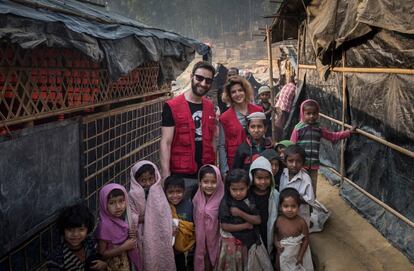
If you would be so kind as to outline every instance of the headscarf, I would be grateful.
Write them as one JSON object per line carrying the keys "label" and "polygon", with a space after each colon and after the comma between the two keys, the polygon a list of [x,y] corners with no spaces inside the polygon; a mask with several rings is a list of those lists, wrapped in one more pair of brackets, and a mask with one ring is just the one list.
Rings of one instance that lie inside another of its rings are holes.
{"label": "headscarf", "polygon": [[[301,103],[300,110],[300,121],[295,127],[296,129],[296,126],[300,125],[302,126],[298,128],[302,128],[308,125],[304,123],[304,109],[305,105],[310,104],[315,105],[319,112],[320,108],[318,102],[312,99],[307,99]],[[312,124],[312,126],[319,126],[319,122],[315,122],[317,123]]]}
{"label": "headscarf", "polygon": [[[144,160],[136,163],[131,169],[131,178],[130,201],[131,213],[130,217],[132,222],[138,224],[136,217],[143,213],[145,214],[144,223],[141,239],[142,251],[145,256],[143,258],[143,271],[162,270],[176,270],[172,245],[172,215],[170,207],[162,187],[161,177],[158,169],[156,165],[149,161]],[[143,187],[139,184],[135,178],[135,174],[145,163],[153,166],[155,170],[155,177],[156,181],[149,189],[148,196],[145,201],[145,193]],[[140,231],[137,232],[139,236]]]}
{"label": "headscarf", "polygon": [[[96,235],[97,239],[107,241],[114,245],[120,245],[126,241],[129,236],[129,227],[128,222],[120,218],[115,217],[111,215],[108,211],[108,197],[111,191],[115,189],[121,190],[124,194],[125,199],[126,203],[126,211],[128,215],[129,211],[128,200],[128,195],[125,189],[122,185],[114,183],[109,183],[102,188],[99,193],[100,211],[99,209],[100,218],[100,222],[98,226],[96,231]],[[139,252],[137,248],[128,251],[128,256],[131,262],[136,268],[138,270],[140,270]]]}
{"label": "headscarf", "polygon": [[274,225],[277,218],[278,207],[279,201],[279,192],[275,188],[275,184],[274,179],[272,174],[271,165],[269,161],[263,156],[260,156],[254,160],[250,167],[249,174],[250,179],[253,184],[253,176],[252,172],[256,169],[260,169],[265,170],[269,172],[271,177],[270,190],[268,209],[267,234],[267,249],[270,256],[273,249]]}
{"label": "headscarf", "polygon": [[[218,260],[220,239],[219,224],[219,209],[220,203],[224,195],[224,184],[223,184],[219,169],[213,165],[204,165],[200,170],[204,167],[209,166],[213,168],[216,174],[217,184],[215,191],[207,200],[203,192],[200,188],[200,184],[193,200],[194,210],[193,216],[195,225],[196,237],[196,246],[194,258],[194,266],[195,270],[204,270],[204,256],[208,250],[208,256],[213,266],[215,266]],[[200,182],[200,174],[199,176],[199,184]]]}

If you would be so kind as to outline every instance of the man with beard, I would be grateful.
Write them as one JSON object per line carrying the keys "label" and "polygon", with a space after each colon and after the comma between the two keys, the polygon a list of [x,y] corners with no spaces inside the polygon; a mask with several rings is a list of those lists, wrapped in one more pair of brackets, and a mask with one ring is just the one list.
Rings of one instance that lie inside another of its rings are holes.
{"label": "man with beard", "polygon": [[215,164],[216,159],[215,146],[213,146],[216,125],[215,122],[215,112],[213,103],[204,97],[210,89],[216,69],[208,62],[200,61],[194,65],[191,75],[191,89],[176,97],[166,102],[163,109],[162,116],[160,152],[161,172],[163,178],[172,175],[177,175],[185,179],[186,189],[186,194],[189,195],[190,191],[197,183],[197,174],[198,170],[202,165],[209,164]]}

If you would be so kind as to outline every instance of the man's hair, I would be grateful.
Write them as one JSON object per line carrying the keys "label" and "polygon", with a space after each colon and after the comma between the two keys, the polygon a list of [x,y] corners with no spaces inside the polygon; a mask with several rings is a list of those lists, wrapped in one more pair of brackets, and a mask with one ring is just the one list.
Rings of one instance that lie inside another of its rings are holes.
{"label": "man's hair", "polygon": [[280,194],[279,199],[279,205],[280,207],[285,198],[291,197],[294,198],[298,205],[299,206],[301,201],[299,192],[295,189],[290,187],[283,189]]}
{"label": "man's hair", "polygon": [[239,69],[235,67],[231,67],[228,69],[228,74],[230,71],[234,71],[238,74],[235,75],[239,75]]}
{"label": "man's hair", "polygon": [[233,76],[228,80],[226,85],[225,86],[222,96],[222,101],[230,105],[233,103],[231,99],[230,90],[233,86],[237,84],[241,85],[241,86],[245,93],[245,98],[247,103],[253,100],[253,89],[251,85],[244,77],[240,76]]}
{"label": "man's hair", "polygon": [[173,187],[177,187],[181,188],[185,190],[185,182],[183,178],[175,176],[170,176],[166,178],[164,184],[164,191],[167,191],[168,188]]}
{"label": "man's hair", "polygon": [[87,228],[87,232],[89,233],[93,231],[95,223],[95,219],[93,215],[90,211],[85,205],[81,204],[74,204],[76,205],[69,206],[62,209],[58,217],[57,222],[57,228],[60,234],[64,235],[64,230],[67,229],[81,227],[83,226]]}
{"label": "man's hair", "polygon": [[287,160],[288,156],[295,154],[299,154],[303,160],[304,163],[306,156],[305,150],[302,147],[297,144],[294,144],[289,146],[285,149],[284,156],[285,154],[285,160]]}
{"label": "man's hair", "polygon": [[201,68],[206,69],[210,71],[211,71],[213,78],[216,72],[216,71],[213,65],[206,61],[198,61],[193,67],[192,71],[192,75],[194,75],[196,71],[196,70]]}
{"label": "man's hair", "polygon": [[155,168],[150,164],[144,164],[138,169],[134,175],[135,180],[138,181],[142,174],[149,172],[148,173],[155,176]]}

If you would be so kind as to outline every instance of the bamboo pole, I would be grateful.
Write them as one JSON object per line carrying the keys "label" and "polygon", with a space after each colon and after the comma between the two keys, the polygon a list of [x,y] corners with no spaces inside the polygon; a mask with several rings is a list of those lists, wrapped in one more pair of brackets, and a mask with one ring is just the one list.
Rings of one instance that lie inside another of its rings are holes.
{"label": "bamboo pole", "polygon": [[[379,73],[398,74],[405,74],[414,75],[414,69],[410,69],[390,68],[379,68],[359,67],[335,67],[330,69],[335,72],[354,73]],[[306,69],[316,69],[316,65],[299,64],[299,68]]]}
{"label": "bamboo pole", "polygon": [[[344,180],[363,194],[379,205],[398,218],[404,222],[411,227],[414,228],[414,222],[413,222],[397,211],[368,192],[351,180],[345,177],[344,176]],[[330,170],[335,174],[339,176],[341,176],[341,174],[334,169],[329,167],[326,167]]]}
{"label": "bamboo pole", "polygon": [[[387,141],[381,138],[376,136],[357,128],[356,132],[365,136],[370,139],[371,139],[388,147],[408,156],[412,158],[414,158],[414,152],[411,151],[401,147],[397,145]],[[321,113],[319,113],[320,116],[337,124],[342,125],[342,122]],[[347,124],[343,125],[347,128],[352,128],[352,126]]]}
{"label": "bamboo pole", "polygon": [[[272,36],[271,28],[266,25],[266,33],[268,57],[268,63],[269,69],[268,67],[269,75],[269,86],[271,90],[271,99],[270,103],[272,108],[274,107],[274,102],[275,94],[273,88],[273,69],[272,48]],[[274,125],[275,115],[275,113],[273,109],[271,115],[272,136],[272,141],[275,142],[276,138],[276,133]]]}
{"label": "bamboo pole", "polygon": [[[345,129],[345,122],[346,104],[347,100],[346,99],[346,80],[345,73],[342,73],[342,125],[341,123],[342,129],[340,130],[344,131]],[[344,140],[341,141],[340,150],[340,166],[341,182],[341,186],[343,185],[343,181],[345,176],[345,144]],[[345,64],[345,53],[342,47],[342,65],[344,68]]]}

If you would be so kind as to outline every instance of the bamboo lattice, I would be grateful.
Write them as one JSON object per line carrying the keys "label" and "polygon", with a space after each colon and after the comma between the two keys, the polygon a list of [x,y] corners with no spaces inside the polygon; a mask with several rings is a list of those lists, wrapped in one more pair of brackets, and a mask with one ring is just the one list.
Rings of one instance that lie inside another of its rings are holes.
{"label": "bamboo lattice", "polygon": [[108,71],[104,64],[94,62],[89,58],[74,50],[63,48],[53,48],[41,47],[30,50],[26,50],[10,43],[0,42],[0,127],[51,116],[87,109],[92,107],[149,95],[153,93],[168,92],[165,88],[159,88],[157,84],[159,72],[159,66],[157,62],[148,62],[135,69],[115,82],[110,81]]}

